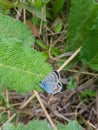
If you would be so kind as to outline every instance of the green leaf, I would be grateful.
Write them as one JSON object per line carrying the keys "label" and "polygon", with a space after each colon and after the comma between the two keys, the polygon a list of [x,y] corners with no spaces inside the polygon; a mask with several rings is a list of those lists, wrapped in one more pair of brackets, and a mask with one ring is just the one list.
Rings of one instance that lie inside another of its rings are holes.
{"label": "green leaf", "polygon": [[[72,0],[72,5],[70,17],[69,22],[68,32],[67,39],[68,48],[65,50],[75,50],[82,45],[81,57],[82,62],[90,67],[95,70],[98,70],[98,42],[97,44],[98,38],[98,7],[98,3],[96,3],[92,0],[86,0],[88,1],[82,0],[83,1]],[[79,6],[80,5],[82,6]]]}
{"label": "green leaf", "polygon": [[15,130],[15,128],[13,124],[11,123],[7,123],[3,126],[3,130]]}
{"label": "green leaf", "polygon": [[63,25],[62,26],[62,21],[59,19],[58,18],[55,22],[53,27],[53,31],[56,33],[60,33],[61,30]]}
{"label": "green leaf", "polygon": [[84,42],[82,51],[81,52],[81,58],[83,63],[88,65],[89,66],[93,69],[98,71],[98,16],[95,21],[95,23],[91,29],[90,33],[88,37],[85,42]]}
{"label": "green leaf", "polygon": [[22,42],[23,44],[24,42],[25,49],[27,46],[27,48],[34,44],[35,40],[31,32],[27,26],[21,22],[10,17],[2,14],[0,12],[0,37],[4,43],[5,42],[9,40],[10,39],[11,39]]}
{"label": "green leaf", "polygon": [[70,16],[68,26],[67,39],[67,43],[68,47],[67,50],[75,50],[82,45],[89,32],[91,27],[92,27],[95,19],[98,14],[97,10],[95,9],[94,8],[94,4],[95,4],[94,0],[72,0],[71,3]]}
{"label": "green leaf", "polygon": [[11,123],[7,123],[3,126],[3,130],[53,130],[49,124],[45,121],[41,121],[35,120],[30,122],[26,125],[20,124],[20,123],[16,126]]}
{"label": "green leaf", "polygon": [[85,99],[86,96],[95,97],[96,97],[96,92],[92,90],[88,89],[90,90],[86,90],[82,93],[79,95],[83,98],[84,97]]}
{"label": "green leaf", "polygon": [[54,46],[55,47],[51,47],[51,54],[56,57],[57,56],[61,54],[60,50],[56,47]]}
{"label": "green leaf", "polygon": [[48,49],[48,47],[47,46],[43,44],[41,40],[37,39],[36,42],[40,47],[44,49]]}
{"label": "green leaf", "polygon": [[[7,123],[4,125],[3,126],[3,130],[53,130],[50,125],[49,125],[47,121],[43,120],[42,121],[36,120],[32,121],[31,121],[26,125],[25,125],[18,123],[18,125],[16,126],[11,123]],[[79,124],[75,121],[72,121],[67,124],[69,125],[63,125],[61,124],[57,125],[58,130],[82,130],[82,129]]]}
{"label": "green leaf", "polygon": [[78,121],[71,121],[71,123],[70,121],[68,125],[67,125],[65,130],[82,130],[82,129],[78,123],[76,122]]}
{"label": "green leaf", "polygon": [[40,0],[35,0],[37,1],[32,1],[31,5],[32,3],[32,7],[33,6],[39,9],[41,9],[42,3],[42,1]]}
{"label": "green leaf", "polygon": [[21,4],[17,7],[21,7],[36,15],[36,17],[40,18],[41,20],[46,21],[45,17],[42,13],[41,10],[40,10],[32,5],[31,4],[23,3]]}
{"label": "green leaf", "polygon": [[4,1],[0,0],[0,9],[3,9],[3,12],[5,9],[5,11],[9,9],[16,7],[15,6],[14,2],[6,0],[2,0]]}
{"label": "green leaf", "polygon": [[[0,123],[3,124],[8,118],[6,113],[2,113],[4,114],[0,113]],[[2,97],[0,93],[0,102],[2,102]],[[4,103],[4,102],[3,101],[3,103]]]}
{"label": "green leaf", "polygon": [[18,44],[16,41],[16,43],[12,41],[12,43],[8,41],[8,43],[1,43],[0,41],[0,89],[2,89],[2,85],[4,88],[5,84],[11,90],[15,90],[19,92],[27,92],[36,89],[38,91],[42,91],[41,87],[39,86],[39,82],[44,79],[47,74],[51,71],[51,67],[46,63],[45,62],[45,57],[41,55],[42,54],[36,51],[37,50],[31,49],[27,50],[23,48],[22,44],[19,42]]}
{"label": "green leaf", "polygon": [[72,77],[71,76],[69,84],[67,86],[68,89],[75,89],[77,85],[76,80]]}
{"label": "green leaf", "polygon": [[31,122],[27,125],[25,130],[52,130],[51,126],[49,125],[47,121],[43,120],[43,121],[36,120],[32,122]]}
{"label": "green leaf", "polygon": [[53,10],[54,14],[56,15],[64,5],[64,4],[66,0],[55,0]]}

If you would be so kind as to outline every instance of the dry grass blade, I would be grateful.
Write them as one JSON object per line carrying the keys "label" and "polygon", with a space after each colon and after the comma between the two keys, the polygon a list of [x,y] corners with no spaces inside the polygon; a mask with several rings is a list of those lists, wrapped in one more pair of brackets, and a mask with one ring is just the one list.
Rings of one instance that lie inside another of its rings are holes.
{"label": "dry grass blade", "polygon": [[43,110],[46,116],[54,130],[58,130],[57,129],[51,118],[48,113],[45,107],[42,102],[40,97],[37,91],[34,90],[34,94],[35,94]]}
{"label": "dry grass blade", "polygon": [[26,108],[26,106],[35,96],[36,95],[31,95],[33,96],[30,96],[28,100],[20,106],[20,109],[23,109],[25,106]]}
{"label": "dry grass blade", "polygon": [[11,122],[12,120],[16,115],[15,113],[2,125],[4,126],[7,122]]}
{"label": "dry grass blade", "polygon": [[93,124],[88,121],[87,122],[91,127],[97,130],[98,130],[98,129],[96,129],[96,128]]}
{"label": "dry grass blade", "polygon": [[73,55],[68,58],[67,61],[63,62],[65,63],[63,64],[62,65],[57,71],[59,72],[67,65],[73,60],[80,51],[81,49],[81,47],[77,49],[73,54]]}
{"label": "dry grass blade", "polygon": [[8,110],[7,112],[8,114],[8,118],[10,118],[10,114],[9,107],[10,109],[9,102],[9,93],[7,87],[5,91],[6,97],[7,106]]}

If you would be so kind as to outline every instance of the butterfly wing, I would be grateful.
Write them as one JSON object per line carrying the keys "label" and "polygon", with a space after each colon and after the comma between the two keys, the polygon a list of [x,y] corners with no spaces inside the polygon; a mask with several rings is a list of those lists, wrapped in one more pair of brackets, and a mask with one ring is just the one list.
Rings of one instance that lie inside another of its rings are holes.
{"label": "butterfly wing", "polygon": [[44,82],[51,82],[58,83],[58,82],[60,78],[59,73],[56,71],[54,71],[50,73],[43,81]]}
{"label": "butterfly wing", "polygon": [[47,93],[51,94],[55,94],[61,91],[62,87],[62,85],[59,81],[60,77],[59,73],[56,71],[54,71],[50,73],[40,84],[40,85]]}
{"label": "butterfly wing", "polygon": [[57,84],[56,84],[52,82],[49,82],[45,83],[40,83],[41,87],[49,94],[55,94],[61,91],[62,87],[62,84],[60,82]]}
{"label": "butterfly wing", "polygon": [[40,85],[48,94],[53,94],[53,88],[55,87],[55,83],[51,82],[41,82]]}
{"label": "butterfly wing", "polygon": [[55,86],[52,90],[52,94],[55,94],[61,91],[62,87],[62,85],[59,81],[57,85],[55,85]]}

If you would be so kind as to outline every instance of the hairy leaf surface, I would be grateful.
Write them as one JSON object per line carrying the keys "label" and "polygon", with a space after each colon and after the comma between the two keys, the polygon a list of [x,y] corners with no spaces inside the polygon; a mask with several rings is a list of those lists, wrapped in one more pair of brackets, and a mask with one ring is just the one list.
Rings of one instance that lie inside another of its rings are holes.
{"label": "hairy leaf surface", "polygon": [[27,51],[23,48],[21,43],[14,43],[10,41],[10,43],[4,44],[5,43],[0,43],[0,85],[1,89],[3,85],[4,88],[5,84],[10,90],[15,90],[19,92],[27,92],[35,89],[39,91],[41,90],[40,85],[39,87],[39,82],[44,79],[46,75],[51,71],[51,66],[50,68],[49,64],[45,63],[45,59],[40,53],[33,49]]}
{"label": "hairy leaf surface", "polygon": [[23,44],[24,42],[24,46],[27,47],[31,47],[31,45],[33,45],[35,41],[35,40],[30,30],[26,25],[19,21],[11,17],[4,15],[0,13],[0,38],[3,39],[1,40],[5,42],[11,39],[22,42]]}

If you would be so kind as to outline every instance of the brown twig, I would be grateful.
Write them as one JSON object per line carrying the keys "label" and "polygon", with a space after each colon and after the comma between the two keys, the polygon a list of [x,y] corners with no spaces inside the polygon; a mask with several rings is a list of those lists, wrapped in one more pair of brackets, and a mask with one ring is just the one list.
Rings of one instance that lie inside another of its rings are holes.
{"label": "brown twig", "polygon": [[41,99],[37,91],[35,90],[34,89],[34,93],[38,100],[46,116],[54,130],[58,130],[57,129],[51,118],[48,113],[44,105],[43,104]]}
{"label": "brown twig", "polygon": [[96,129],[96,128],[93,124],[88,121],[87,122],[91,127],[97,130],[98,130],[98,129]]}
{"label": "brown twig", "polygon": [[72,56],[67,59],[57,71],[59,72],[67,65],[73,60],[80,51],[81,49],[81,47],[77,49],[72,55]]}
{"label": "brown twig", "polygon": [[8,120],[10,117],[10,115],[9,106],[10,108],[9,103],[9,93],[7,87],[5,91],[6,96],[6,100],[8,111],[7,110],[8,116]]}
{"label": "brown twig", "polygon": [[[86,75],[95,76],[93,77],[98,77],[98,74],[89,72],[84,72],[86,71],[82,72],[84,71],[80,72],[81,73]],[[78,71],[79,70],[74,70],[68,69],[69,72],[77,73]]]}
{"label": "brown twig", "polygon": [[20,106],[20,109],[23,109],[25,106],[26,108],[26,106],[35,96],[36,95],[31,95],[33,96],[30,96],[28,100]]}

